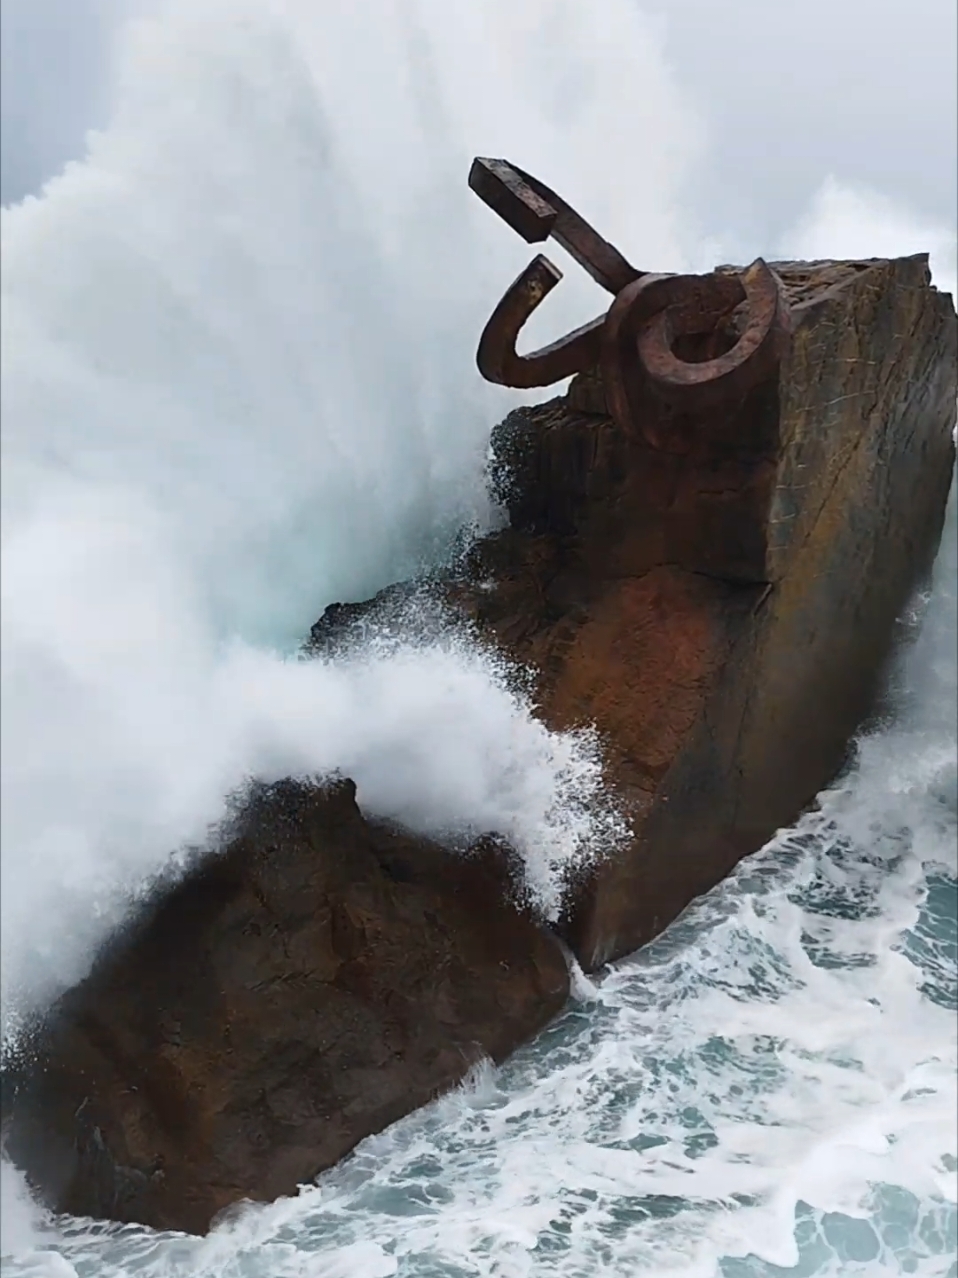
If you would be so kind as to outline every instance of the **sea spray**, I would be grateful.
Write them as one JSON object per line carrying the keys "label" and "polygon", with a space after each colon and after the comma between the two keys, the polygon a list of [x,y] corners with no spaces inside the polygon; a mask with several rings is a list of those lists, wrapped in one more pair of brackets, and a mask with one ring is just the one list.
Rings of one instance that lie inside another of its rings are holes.
{"label": "sea spray", "polygon": [[[219,819],[225,797],[251,775],[336,768],[354,774],[367,807],[425,829],[454,825],[513,833],[542,867],[561,859],[556,841],[577,846],[598,781],[593,746],[544,733],[487,662],[462,647],[402,656],[334,669],[289,659],[326,603],[359,598],[441,556],[459,527],[489,519],[483,480],[487,435],[507,399],[482,383],[473,365],[475,340],[503,281],[527,253],[472,198],[465,181],[473,153],[500,152],[531,163],[582,196],[586,210],[660,266],[681,266],[676,190],[695,131],[661,67],[646,20],[624,0],[593,16],[544,3],[446,6],[434,0],[390,8],[367,1],[326,11],[304,2],[175,0],[128,27],[119,42],[116,109],[109,125],[40,197],[3,211],[3,962],[5,1004],[35,1004],[78,976],[141,884]],[[632,201],[590,145],[599,131],[628,145],[645,166],[641,201]],[[594,310],[593,287],[574,267],[541,322],[568,326]],[[639,71],[630,115],[603,71],[626,62]]]}
{"label": "sea spray", "polygon": [[[416,729],[434,731],[433,786],[407,820],[499,822],[529,801],[529,825],[552,809],[573,744],[545,736],[481,658],[438,655],[442,686],[416,660],[306,673],[289,655],[327,602],[361,597],[440,553],[458,524],[486,518],[481,477],[487,429],[507,404],[471,372],[473,347],[490,304],[528,253],[470,201],[463,179],[473,153],[502,154],[543,174],[645,268],[709,267],[680,217],[680,187],[698,139],[641,14],[625,0],[595,6],[541,3],[315,5],[190,0],[127,33],[115,120],[40,198],[3,213],[3,977],[29,1002],[74,978],[143,882],[221,814],[224,796],[251,771],[350,760],[388,805],[416,800],[390,791],[390,767],[406,758],[400,710],[417,703]],[[249,1212],[202,1241],[83,1221],[30,1222],[20,1181],[2,1164],[4,1270],[18,1276],[119,1274],[433,1276],[662,1273],[749,1278],[796,1273],[949,1274],[955,1262],[954,1037],[954,554],[947,550],[921,634],[940,637],[909,670],[899,723],[862,743],[859,766],[800,828],[783,835],[640,956],[590,985],[561,1022],[497,1073],[379,1135],[302,1196]],[[864,254],[923,250],[929,231],[896,210],[888,240],[889,208],[857,192],[845,202],[821,198],[783,253]],[[574,268],[530,327],[530,342],[553,336],[598,309]],[[504,739],[531,770],[520,784],[510,774]],[[713,258],[742,261],[764,246],[727,245]],[[289,736],[268,709],[275,695],[294,722]],[[454,723],[456,775],[443,769]],[[384,719],[361,676],[372,671]]]}

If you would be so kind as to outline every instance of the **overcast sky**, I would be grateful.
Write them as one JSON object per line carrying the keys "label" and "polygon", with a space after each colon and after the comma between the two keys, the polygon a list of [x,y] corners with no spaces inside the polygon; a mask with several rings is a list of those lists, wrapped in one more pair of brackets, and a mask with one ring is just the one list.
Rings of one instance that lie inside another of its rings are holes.
{"label": "overcast sky", "polygon": [[[956,157],[958,6],[952,0],[726,0],[643,0],[643,8],[661,18],[667,56],[678,81],[703,115],[711,134],[707,158],[696,174],[692,198],[711,234],[731,233],[770,245],[800,214],[826,177],[866,186],[910,207],[921,218],[953,226],[956,219]],[[2,133],[0,185],[4,204],[35,191],[68,160],[82,155],[86,129],[104,123],[109,109],[108,46],[119,13],[130,10],[134,0],[2,0],[2,75]]]}
{"label": "overcast sky", "polygon": [[692,0],[647,0],[646,9],[664,15],[668,55],[678,80],[703,111],[710,127],[709,159],[701,174],[700,199],[714,201],[713,215],[720,224],[749,226],[756,220],[760,240],[790,224],[829,174],[847,184],[862,184],[912,208],[921,218],[954,225],[956,218],[956,148],[958,144],[958,4],[953,0]]}

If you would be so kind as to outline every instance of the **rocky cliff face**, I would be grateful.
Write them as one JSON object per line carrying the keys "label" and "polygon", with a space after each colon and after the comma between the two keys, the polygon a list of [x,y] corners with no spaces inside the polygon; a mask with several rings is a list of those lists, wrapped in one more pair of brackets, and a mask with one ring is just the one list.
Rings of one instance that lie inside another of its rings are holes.
{"label": "rocky cliff face", "polygon": [[587,970],[637,948],[805,808],[839,770],[853,734],[871,708],[900,612],[930,564],[940,536],[953,466],[956,393],[956,319],[951,299],[931,288],[924,256],[895,261],[775,264],[791,312],[792,338],[778,367],[740,398],[677,420],[673,409],[650,396],[643,409],[663,447],[621,430],[605,412],[600,378],[581,376],[565,398],[512,414],[497,432],[495,474],[510,513],[510,528],[476,547],[467,579],[451,591],[459,604],[505,651],[538,669],[540,714],[555,728],[595,722],[607,743],[608,775],[634,820],[635,842],[575,887],[565,927],[568,940]]}
{"label": "rocky cliff face", "polygon": [[[588,969],[642,945],[782,825],[792,822],[842,765],[851,736],[871,707],[899,614],[930,563],[940,535],[954,458],[956,322],[952,301],[931,288],[924,258],[775,266],[791,317],[788,345],[739,395],[682,412],[650,391],[641,403],[642,431],[624,430],[606,410],[606,387],[597,371],[577,377],[566,396],[512,414],[495,433],[493,479],[508,510],[509,526],[473,546],[461,571],[439,584],[445,599],[503,652],[536,670],[539,714],[556,729],[594,723],[604,738],[608,782],[633,821],[634,840],[570,887],[562,934]],[[31,1060],[7,1074],[7,1149],[59,1209],[200,1231],[229,1202],[284,1194],[339,1158],[358,1141],[459,1080],[479,1051],[500,1059],[558,1012],[569,985],[560,945],[510,901],[510,871],[492,843],[468,859],[362,819],[349,782],[322,793],[290,783],[255,795],[229,847],[156,900],[37,1028]],[[332,648],[384,602],[331,607],[313,630],[314,649]],[[690,342],[683,359],[715,358]]]}

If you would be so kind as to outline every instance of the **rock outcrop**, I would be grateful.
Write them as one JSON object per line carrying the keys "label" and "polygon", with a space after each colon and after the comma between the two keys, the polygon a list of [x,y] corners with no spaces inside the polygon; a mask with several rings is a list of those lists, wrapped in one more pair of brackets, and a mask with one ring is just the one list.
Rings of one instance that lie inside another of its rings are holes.
{"label": "rock outcrop", "polygon": [[[564,397],[514,412],[495,433],[493,479],[510,516],[508,526],[478,542],[438,590],[492,645],[537,672],[537,711],[555,729],[595,723],[604,742],[608,783],[633,824],[634,838],[571,885],[561,934],[589,970],[641,945],[810,803],[841,766],[855,730],[872,707],[899,614],[934,557],[953,469],[956,396],[956,319],[951,299],[931,288],[924,257],[893,261],[776,265],[788,304],[789,342],[733,397],[682,411],[638,387],[641,431],[616,425],[599,372],[580,374]],[[481,1052],[498,1060],[544,1025],[567,999],[568,975],[560,943],[511,901],[509,862],[493,840],[466,858],[361,817],[348,781],[322,792],[291,782],[255,794],[230,844],[154,901],[38,1026],[28,1058],[6,1072],[5,1147],[51,1204],[62,1210],[200,1231],[229,1203],[288,1193],[374,1132],[458,1081]],[[334,648],[382,602],[331,607],[311,635],[314,650]],[[703,349],[686,332],[683,360],[715,359],[737,339],[716,329]]]}
{"label": "rock outcrop", "polygon": [[456,1084],[484,1056],[499,1061],[556,1015],[568,998],[568,969],[558,942],[510,903],[509,869],[493,846],[462,859],[426,841],[363,819],[350,781],[323,791],[291,782],[255,794],[230,845],[156,900],[102,956],[88,978],[61,998],[18,1066],[5,1074],[6,1149],[53,1207],[70,1212],[202,1233],[220,1210],[241,1199],[268,1200],[291,1192],[345,1155],[359,1141]]}
{"label": "rock outcrop", "polygon": [[[608,780],[634,825],[635,840],[573,887],[562,931],[587,971],[646,943],[783,825],[791,824],[841,768],[852,736],[874,704],[899,615],[930,564],[939,541],[953,468],[956,406],[956,318],[951,298],[932,288],[924,255],[899,260],[773,264],[789,305],[791,337],[781,361],[742,396],[682,416],[651,393],[642,406],[644,432],[625,431],[608,415],[599,372],[577,376],[565,397],[512,413],[493,435],[493,479],[509,513],[509,527],[479,542],[447,596],[506,654],[536,670],[538,712],[552,728],[596,724],[605,742]],[[325,645],[357,612],[331,610],[313,631],[313,644]]]}

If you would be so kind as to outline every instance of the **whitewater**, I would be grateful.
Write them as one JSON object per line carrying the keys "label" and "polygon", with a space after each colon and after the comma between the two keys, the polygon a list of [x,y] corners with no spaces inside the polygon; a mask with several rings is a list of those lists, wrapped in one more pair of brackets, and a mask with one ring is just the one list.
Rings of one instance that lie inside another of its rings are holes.
{"label": "whitewater", "polygon": [[[512,674],[457,634],[365,650],[333,664],[297,660],[297,647],[322,609],[442,561],[462,537],[496,522],[482,482],[490,428],[517,399],[480,383],[474,345],[492,304],[529,254],[465,189],[473,154],[502,155],[544,176],[643,268],[683,271],[766,254],[853,257],[931,250],[937,285],[954,292],[954,237],[877,196],[828,178],[781,245],[728,244],[689,216],[683,192],[708,135],[672,80],[656,26],[627,0],[595,6],[539,0],[318,6],[302,0],[172,0],[124,25],[117,36],[113,115],[80,160],[2,217],[2,991],[5,1046],[24,1019],[85,973],[97,946],[154,880],[201,844],[248,778],[342,772],[355,778],[363,809],[448,838],[495,827],[515,841],[543,913],[554,913],[566,866],[606,850],[616,823],[602,791],[600,750],[589,734],[548,734]],[[638,955],[576,986],[564,1016],[502,1068],[480,1067],[461,1090],[376,1136],[295,1198],[236,1212],[204,1240],[44,1215],[12,1166],[1,1162],[3,1274],[279,1278],[449,1278],[669,1274],[722,1278],[819,1274],[958,1276],[958,911],[956,736],[956,533],[954,493],[935,574],[907,617],[882,719],[865,730],[853,766],[818,805]],[[530,328],[544,340],[597,312],[595,290],[573,266]]]}

